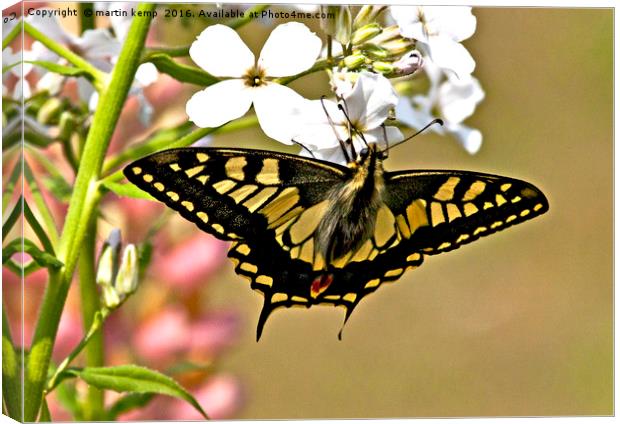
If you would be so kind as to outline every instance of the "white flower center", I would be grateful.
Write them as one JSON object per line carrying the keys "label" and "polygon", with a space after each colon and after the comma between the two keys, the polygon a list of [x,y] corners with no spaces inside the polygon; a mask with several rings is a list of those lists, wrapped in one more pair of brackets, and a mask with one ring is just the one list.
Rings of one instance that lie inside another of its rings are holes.
{"label": "white flower center", "polygon": [[258,87],[266,84],[266,74],[264,70],[259,66],[254,66],[245,73],[242,78],[244,82],[247,87]]}

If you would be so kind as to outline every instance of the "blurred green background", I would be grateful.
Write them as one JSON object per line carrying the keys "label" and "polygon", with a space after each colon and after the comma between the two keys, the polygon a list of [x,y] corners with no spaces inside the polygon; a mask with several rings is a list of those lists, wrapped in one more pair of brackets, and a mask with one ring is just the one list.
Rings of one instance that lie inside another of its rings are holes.
{"label": "blurred green background", "polygon": [[[450,139],[428,134],[402,146],[385,164],[389,170],[420,168],[467,169],[515,177],[533,182],[547,194],[551,209],[546,215],[448,254],[427,258],[425,264],[392,285],[386,285],[361,303],[346,326],[342,342],[336,338],[344,314],[340,308],[278,309],[270,318],[260,343],[254,341],[256,324],[263,298],[229,267],[212,287],[211,303],[234,306],[243,311],[246,330],[238,348],[223,359],[222,368],[242,377],[247,387],[247,405],[240,418],[306,418],[546,415],[608,415],[613,413],[612,304],[613,13],[612,9],[474,8],[479,23],[475,35],[464,43],[477,62],[475,74],[487,95],[468,124],[483,131],[484,141],[480,152],[472,157]],[[251,23],[239,33],[258,53],[269,31]],[[246,145],[253,136],[264,138],[259,132],[249,132],[227,139],[215,139],[218,145]],[[308,86],[308,79],[294,87],[317,98],[322,92]],[[280,144],[267,142],[259,146],[283,149]]]}

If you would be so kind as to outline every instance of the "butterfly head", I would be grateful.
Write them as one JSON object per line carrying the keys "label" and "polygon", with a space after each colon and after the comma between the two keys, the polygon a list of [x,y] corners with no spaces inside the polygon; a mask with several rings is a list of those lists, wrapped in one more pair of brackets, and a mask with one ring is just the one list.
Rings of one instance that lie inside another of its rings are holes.
{"label": "butterfly head", "polygon": [[366,168],[373,168],[376,166],[377,162],[381,162],[387,158],[387,153],[385,150],[381,150],[376,144],[368,144],[367,146],[361,149],[358,153],[356,159],[349,165],[355,168],[363,167]]}

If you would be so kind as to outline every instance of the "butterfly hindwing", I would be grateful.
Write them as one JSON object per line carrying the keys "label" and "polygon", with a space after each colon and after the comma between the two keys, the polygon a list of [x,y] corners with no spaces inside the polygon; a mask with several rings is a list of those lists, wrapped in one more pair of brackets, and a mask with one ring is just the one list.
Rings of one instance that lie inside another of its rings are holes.
{"label": "butterfly hindwing", "polygon": [[548,210],[548,203],[543,193],[530,183],[516,179],[486,174],[462,171],[406,171],[386,174],[386,194],[383,199],[393,212],[404,244],[408,249],[426,254],[437,254],[455,249],[482,236],[488,235],[542,214]]}
{"label": "butterfly hindwing", "polygon": [[[292,259],[289,252],[283,249],[274,239],[272,230],[267,230],[262,238],[235,242],[231,246],[228,256],[234,261],[236,272],[250,279],[252,288],[261,292],[264,297],[264,303],[257,326],[257,339],[260,338],[264,324],[272,311],[278,308],[295,306],[308,308],[314,305],[323,304],[342,306],[346,309],[345,322],[359,302],[367,295],[376,291],[381,284],[397,280],[407,270],[421,265],[424,256],[420,254],[401,251],[397,248],[387,254],[377,254],[370,260],[351,261],[340,267],[332,267],[328,270],[314,269],[312,264],[300,259]],[[326,285],[326,289],[317,296],[313,296],[313,287],[318,284]]]}
{"label": "butterfly hindwing", "polygon": [[285,214],[293,215],[302,211],[305,206],[320,202],[331,186],[345,178],[346,168],[296,156],[250,149],[182,148],[159,152],[136,161],[129,165],[124,171],[128,180],[178,212],[185,218],[193,222],[202,230],[224,240],[254,239],[255,234],[268,225],[273,224]]}

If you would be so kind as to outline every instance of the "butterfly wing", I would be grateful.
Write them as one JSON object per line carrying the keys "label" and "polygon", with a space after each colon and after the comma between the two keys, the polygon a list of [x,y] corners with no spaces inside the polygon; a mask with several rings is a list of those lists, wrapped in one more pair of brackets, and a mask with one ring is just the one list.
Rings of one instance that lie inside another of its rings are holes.
{"label": "butterfly wing", "polygon": [[197,225],[202,230],[222,240],[262,240],[265,229],[276,224],[278,220],[299,214],[305,206],[320,202],[330,187],[346,178],[347,168],[291,155],[247,149],[199,148],[181,148],[159,152],[135,161],[123,170],[128,180]]}
{"label": "butterfly wing", "polygon": [[516,179],[488,174],[460,171],[417,171],[388,173],[386,177],[386,193],[384,200],[393,213],[396,227],[401,239],[401,244],[408,250],[428,254],[436,254],[452,250],[477,239],[533,218],[548,211],[548,201],[542,192],[532,184]]}

